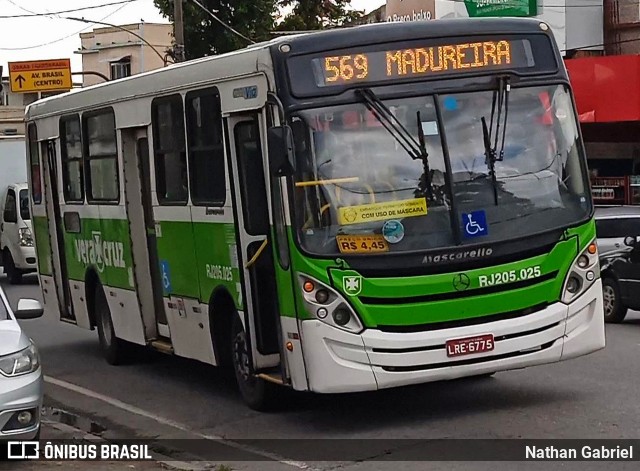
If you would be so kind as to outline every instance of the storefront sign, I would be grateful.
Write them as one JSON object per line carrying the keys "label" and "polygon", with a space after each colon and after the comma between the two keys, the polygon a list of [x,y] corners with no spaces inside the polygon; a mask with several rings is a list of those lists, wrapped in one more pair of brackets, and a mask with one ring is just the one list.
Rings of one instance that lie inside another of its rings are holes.
{"label": "storefront sign", "polygon": [[527,17],[536,16],[538,12],[537,0],[464,0],[469,17]]}
{"label": "storefront sign", "polygon": [[435,0],[387,0],[386,13],[386,20],[389,22],[423,21],[435,19]]}

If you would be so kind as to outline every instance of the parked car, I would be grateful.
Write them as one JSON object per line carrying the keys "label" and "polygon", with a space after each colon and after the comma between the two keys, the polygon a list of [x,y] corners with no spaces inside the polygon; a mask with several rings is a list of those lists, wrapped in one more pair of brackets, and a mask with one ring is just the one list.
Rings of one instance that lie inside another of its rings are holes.
{"label": "parked car", "polygon": [[624,249],[624,239],[629,236],[636,235],[640,235],[640,206],[618,206],[616,207],[597,207],[595,213],[597,241],[600,254],[604,254],[613,250]]}
{"label": "parked car", "polygon": [[598,207],[595,212],[597,241],[600,254],[601,275],[603,286],[603,297],[606,323],[618,323],[624,320],[629,309],[640,309],[640,293],[637,289],[640,284],[640,247],[636,247],[636,239],[640,234],[640,207],[634,206],[618,206],[614,207]]}
{"label": "parked car", "polygon": [[12,284],[20,283],[23,274],[35,272],[37,268],[35,247],[33,241],[32,223],[30,213],[28,187],[26,183],[13,183],[8,185],[2,196],[0,203],[2,210],[0,217],[0,263],[4,268],[5,273]]}
{"label": "parked car", "polygon": [[0,440],[11,439],[21,439],[25,440],[38,439],[40,432],[40,414],[43,398],[43,378],[38,351],[34,344],[21,328],[16,319],[33,319],[42,316],[43,310],[42,305],[37,300],[29,299],[22,299],[18,301],[17,311],[13,312],[3,290],[0,285]]}

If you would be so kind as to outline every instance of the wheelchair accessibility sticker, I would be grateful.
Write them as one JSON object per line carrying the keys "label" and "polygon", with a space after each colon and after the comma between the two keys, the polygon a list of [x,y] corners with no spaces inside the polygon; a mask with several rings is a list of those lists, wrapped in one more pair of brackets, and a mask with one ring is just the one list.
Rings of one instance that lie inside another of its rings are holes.
{"label": "wheelchair accessibility sticker", "polygon": [[486,213],[484,210],[480,210],[469,213],[463,213],[462,217],[463,231],[466,238],[473,238],[488,235],[488,225],[486,219]]}
{"label": "wheelchair accessibility sticker", "polygon": [[171,277],[169,265],[169,261],[161,260],[160,264],[162,279],[163,290],[165,295],[171,293],[172,291]]}

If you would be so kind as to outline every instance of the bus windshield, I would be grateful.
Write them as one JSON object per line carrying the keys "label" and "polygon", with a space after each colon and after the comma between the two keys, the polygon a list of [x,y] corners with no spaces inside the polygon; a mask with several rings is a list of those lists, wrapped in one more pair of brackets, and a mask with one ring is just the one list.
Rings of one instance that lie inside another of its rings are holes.
{"label": "bus windshield", "polygon": [[[500,129],[496,131],[498,110],[495,90],[383,100],[382,104],[395,118],[388,120],[366,102],[301,111],[292,118],[297,155],[296,184],[296,221],[302,246],[312,254],[335,255],[342,251],[337,241],[341,237],[385,238],[384,251],[398,252],[426,250],[473,244],[498,242],[567,226],[585,219],[590,214],[591,202],[576,118],[569,90],[565,85],[512,88],[501,112]],[[500,140],[494,178],[488,161],[482,123],[483,118]],[[419,158],[412,154],[394,129],[414,137],[416,143],[424,142],[428,158]]]}

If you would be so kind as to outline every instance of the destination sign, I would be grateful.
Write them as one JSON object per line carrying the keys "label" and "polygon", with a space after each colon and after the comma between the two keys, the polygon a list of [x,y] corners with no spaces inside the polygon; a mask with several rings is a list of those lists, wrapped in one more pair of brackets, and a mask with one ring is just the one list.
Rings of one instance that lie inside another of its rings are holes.
{"label": "destination sign", "polygon": [[387,42],[323,50],[316,44],[314,52],[305,53],[301,50],[287,58],[286,65],[288,71],[290,92],[294,96],[299,98],[339,94],[351,87],[394,85],[417,81],[444,80],[485,75],[509,73],[523,76],[558,74],[561,58],[551,37],[546,34],[497,33],[490,35],[475,35],[448,37],[437,37]]}
{"label": "destination sign", "polygon": [[480,70],[495,70],[503,68],[514,68],[518,69],[534,67],[535,63],[529,42],[523,39],[515,40],[504,40],[468,42],[368,52],[356,52],[339,55],[329,55],[312,59],[312,63],[317,86],[326,87],[362,82],[376,82],[414,77],[433,76],[440,74],[464,73]]}

